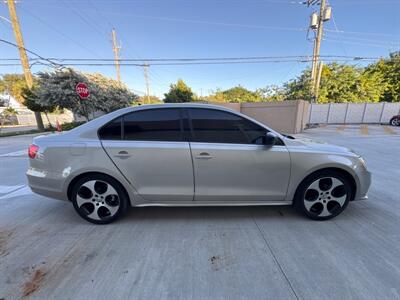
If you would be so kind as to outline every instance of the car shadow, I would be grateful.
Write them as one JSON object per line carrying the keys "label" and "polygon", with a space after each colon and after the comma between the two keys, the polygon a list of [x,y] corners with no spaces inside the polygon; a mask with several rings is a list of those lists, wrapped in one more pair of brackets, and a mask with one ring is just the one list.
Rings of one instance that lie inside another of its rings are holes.
{"label": "car shadow", "polygon": [[[150,222],[160,224],[164,223],[169,224],[172,222],[189,224],[190,223],[218,223],[235,224],[250,222],[254,223],[254,219],[270,222],[279,221],[291,222],[308,221],[315,222],[300,213],[292,206],[269,206],[232,206],[178,207],[162,207],[158,206],[138,207],[130,207],[126,213],[118,220],[113,224],[125,224],[129,223],[138,225],[142,223]],[[368,209],[364,203],[355,202],[350,204],[340,216],[331,220],[339,220],[357,219],[361,210]],[[87,222],[81,219],[76,213],[71,205],[70,209],[63,209],[63,219],[68,222],[75,223]]]}
{"label": "car shadow", "polygon": [[128,221],[133,219],[138,220],[144,220],[148,219],[160,221],[177,220],[201,220],[205,219],[210,220],[224,220],[247,219],[251,219],[255,217],[282,218],[296,218],[301,217],[292,206],[220,206],[198,207],[160,207],[153,206],[149,207],[131,207],[123,218],[124,221]]}

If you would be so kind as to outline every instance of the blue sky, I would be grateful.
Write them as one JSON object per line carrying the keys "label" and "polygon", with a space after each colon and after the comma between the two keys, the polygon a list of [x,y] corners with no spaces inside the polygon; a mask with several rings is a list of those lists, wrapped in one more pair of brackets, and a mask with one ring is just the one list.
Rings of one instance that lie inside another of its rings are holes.
{"label": "blue sky", "polygon": [[[306,30],[311,12],[318,6],[308,8],[297,1],[285,0],[207,0],[200,1],[188,0],[74,0],[70,1],[30,0],[19,0],[17,7],[26,47],[45,57],[70,58],[113,58],[111,39],[111,28],[116,27],[118,39],[122,45],[121,58],[137,58],[220,57],[310,55],[312,51],[312,43],[306,40]],[[333,7],[334,20],[325,23],[326,35],[322,45],[321,55],[377,56],[387,56],[390,51],[400,50],[400,0],[330,0],[329,4]],[[205,95],[217,88],[225,89],[240,84],[251,89],[261,88],[271,84],[281,84],[299,74],[308,64],[297,62],[283,63],[183,66],[150,66],[151,93],[160,96],[167,91],[170,83],[182,77],[196,93]],[[123,81],[139,94],[145,91],[143,69],[131,66],[121,66],[121,76]],[[15,42],[10,24],[0,18],[0,38]],[[104,67],[79,67],[82,71],[99,72],[115,78],[115,70],[112,66]],[[18,58],[17,49],[0,43],[0,58]],[[21,67],[0,67],[0,73],[21,72]],[[9,18],[7,5],[0,3],[0,16]],[[38,66],[33,66],[33,73],[42,69]]]}

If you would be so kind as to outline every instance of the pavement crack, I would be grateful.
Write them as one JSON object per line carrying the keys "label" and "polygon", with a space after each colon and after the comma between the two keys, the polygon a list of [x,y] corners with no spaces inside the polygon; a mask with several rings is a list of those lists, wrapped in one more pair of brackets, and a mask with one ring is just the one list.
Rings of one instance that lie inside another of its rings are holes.
{"label": "pavement crack", "polygon": [[283,269],[271,247],[263,232],[256,221],[253,215],[252,217],[253,221],[261,235],[269,251],[273,258],[274,262],[275,262],[286,281],[295,297],[298,300],[300,299],[297,294],[293,286]]}

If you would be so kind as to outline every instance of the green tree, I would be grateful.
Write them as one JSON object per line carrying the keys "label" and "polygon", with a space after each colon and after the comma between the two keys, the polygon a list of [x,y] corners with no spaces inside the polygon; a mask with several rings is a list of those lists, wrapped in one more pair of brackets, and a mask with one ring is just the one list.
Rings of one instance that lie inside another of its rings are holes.
{"label": "green tree", "polygon": [[379,101],[379,84],[381,84],[377,76],[371,77],[363,75],[363,69],[354,66],[335,63],[323,66],[321,79],[320,90],[318,101],[320,103],[337,102],[335,103],[344,102],[375,102]]}
{"label": "green tree", "polygon": [[5,92],[9,94],[18,101],[18,102],[23,103],[24,100],[22,96],[22,90],[27,87],[24,75],[20,74],[4,74],[0,79],[0,93],[4,93]]}
{"label": "green tree", "polygon": [[139,99],[138,95],[133,93],[122,83],[110,78],[108,78],[98,73],[91,74],[87,73],[88,74],[84,74],[88,81],[92,91],[97,100],[92,102],[96,110],[101,111],[107,113],[114,111],[121,108],[130,106],[133,102]]}
{"label": "green tree", "polygon": [[134,101],[142,104],[153,104],[162,103],[162,100],[158,97],[150,94],[148,98],[145,94],[144,96],[139,97],[137,101]]}
{"label": "green tree", "polygon": [[176,84],[172,84],[170,85],[170,89],[168,93],[164,94],[164,102],[167,103],[176,103],[191,102],[193,99],[193,93],[190,87],[187,86],[183,80],[179,79]]}
{"label": "green tree", "polygon": [[311,86],[310,75],[311,73],[309,69],[305,69],[301,75],[294,79],[287,82],[283,85],[282,91],[284,100],[305,100],[309,101],[312,99]]}
{"label": "green tree", "polygon": [[364,71],[366,77],[370,77],[379,78],[380,85],[377,86],[380,88],[380,101],[395,102],[400,102],[400,51],[398,52],[391,53],[389,59],[382,59],[377,62],[366,67],[365,72]]}
{"label": "green tree", "polygon": [[87,79],[82,73],[74,71],[73,69],[64,69],[62,70],[57,70],[53,72],[42,72],[38,74],[39,80],[39,85],[37,90],[38,102],[41,106],[58,106],[62,108],[68,109],[79,115],[84,116],[88,121],[90,117],[90,114],[96,111],[94,104],[97,100],[96,94],[91,94],[89,99],[84,100],[80,99],[75,90],[76,86],[79,82],[84,82],[89,86],[89,90],[93,91]]}
{"label": "green tree", "polygon": [[5,121],[10,121],[9,119],[14,116],[18,115],[18,113],[15,109],[11,107],[8,107],[4,109],[0,115],[0,125],[2,126],[7,122]]}
{"label": "green tree", "polygon": [[[323,103],[334,102],[338,103],[343,102],[378,102],[386,87],[384,79],[383,73],[354,66],[336,63],[332,63],[323,66],[320,85],[318,103]],[[295,100],[299,99],[308,100],[312,100],[312,93],[310,75],[310,70],[306,69],[296,78],[284,84],[282,93],[285,100]]]}
{"label": "green tree", "polygon": [[[39,82],[36,94],[38,97],[36,101],[39,105],[46,107],[51,106],[68,109],[84,117],[88,120],[97,111],[101,111],[107,113],[120,108],[129,106],[131,102],[137,99],[137,95],[129,91],[126,86],[114,80],[105,77],[100,74],[86,74],[70,69],[65,69],[52,72],[43,72],[38,74]],[[86,83],[90,92],[90,97],[87,99],[82,99],[76,94],[75,87],[80,82]]]}
{"label": "green tree", "polygon": [[57,107],[53,104],[45,105],[41,105],[37,93],[37,87],[35,86],[31,89],[27,88],[27,87],[23,89],[21,94],[24,100],[23,103],[27,108],[35,112],[43,112],[45,115],[50,126],[51,127],[52,126],[50,120],[47,114],[53,112],[56,108]]}
{"label": "green tree", "polygon": [[277,85],[271,85],[264,88],[259,89],[257,90],[262,96],[262,101],[269,101],[267,102],[274,101],[281,101],[286,100],[285,91],[285,89],[284,88]]}
{"label": "green tree", "polygon": [[18,113],[15,109],[11,107],[8,107],[4,109],[2,113],[4,117],[9,117],[18,115]]}
{"label": "green tree", "polygon": [[217,90],[216,92],[209,96],[209,100],[211,100],[219,102],[258,102],[262,101],[262,91],[258,90],[254,92],[247,89],[239,85],[238,86],[222,91],[221,90]]}

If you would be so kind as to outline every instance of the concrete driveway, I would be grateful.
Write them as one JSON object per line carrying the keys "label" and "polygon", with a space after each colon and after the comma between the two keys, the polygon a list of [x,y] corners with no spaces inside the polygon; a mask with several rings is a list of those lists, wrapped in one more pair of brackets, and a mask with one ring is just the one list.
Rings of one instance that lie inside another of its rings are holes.
{"label": "concrete driveway", "polygon": [[380,126],[367,126],[367,135],[364,126],[330,126],[305,131],[301,136],[314,138],[350,147],[364,156],[373,175],[373,182],[368,201],[351,203],[345,212],[334,220],[323,222],[311,221],[298,214],[290,207],[166,208],[134,208],[119,222],[105,226],[90,225],[78,217],[69,203],[48,199],[31,193],[27,186],[24,173],[27,166],[26,148],[31,140],[30,136],[0,138],[0,299],[123,299],[367,299],[400,299],[400,128],[387,128]]}

